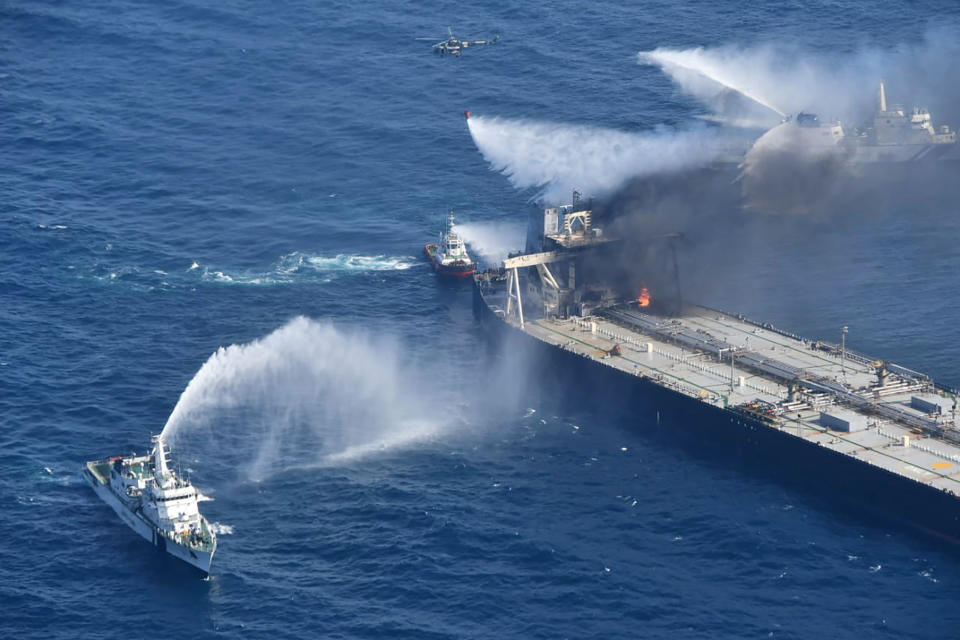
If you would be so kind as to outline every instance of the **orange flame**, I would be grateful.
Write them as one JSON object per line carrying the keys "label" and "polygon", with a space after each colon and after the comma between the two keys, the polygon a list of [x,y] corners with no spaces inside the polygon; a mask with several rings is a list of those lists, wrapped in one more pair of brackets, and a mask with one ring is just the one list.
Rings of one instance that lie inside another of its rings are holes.
{"label": "orange flame", "polygon": [[646,287],[642,287],[640,294],[636,299],[638,306],[642,307],[646,307],[650,306],[651,302],[651,297],[649,292]]}

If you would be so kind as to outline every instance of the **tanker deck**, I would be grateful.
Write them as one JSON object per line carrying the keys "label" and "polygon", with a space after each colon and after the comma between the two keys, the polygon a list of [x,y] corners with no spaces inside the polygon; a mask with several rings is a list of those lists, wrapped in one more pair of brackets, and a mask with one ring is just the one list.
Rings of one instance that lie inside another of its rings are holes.
{"label": "tanker deck", "polygon": [[835,493],[842,493],[960,543],[960,430],[957,425],[956,391],[937,384],[926,375],[880,359],[868,357],[835,344],[809,340],[747,318],[704,307],[687,305],[670,313],[649,305],[649,299],[616,300],[614,295],[579,297],[584,284],[573,275],[585,251],[598,249],[599,242],[571,242],[561,234],[547,235],[548,251],[512,256],[497,270],[476,275],[474,282],[474,311],[484,327],[531,344],[550,362],[549,370],[567,372],[571,393],[587,389],[616,390],[647,405],[648,417],[683,430],[694,430],[700,442],[733,441],[747,453],[807,478]]}

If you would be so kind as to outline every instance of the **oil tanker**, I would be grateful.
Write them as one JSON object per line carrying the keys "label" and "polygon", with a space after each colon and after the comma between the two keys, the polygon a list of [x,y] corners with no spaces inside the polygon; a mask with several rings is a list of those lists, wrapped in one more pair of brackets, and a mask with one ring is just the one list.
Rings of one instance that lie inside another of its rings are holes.
{"label": "oil tanker", "polygon": [[594,225],[592,211],[576,204],[536,210],[531,219],[525,252],[508,257],[498,268],[476,273],[473,282],[473,312],[486,332],[533,353],[545,374],[560,378],[562,396],[602,397],[619,402],[629,399],[637,424],[686,436],[708,448],[731,445],[738,455],[760,461],[779,475],[800,479],[821,495],[857,505],[960,544],[960,430],[957,426],[957,391],[902,365],[846,349],[845,338],[840,344],[807,339],[771,325],[717,309],[682,302],[677,294],[661,296],[646,289],[626,293],[620,280],[602,277],[597,265],[614,258],[618,242]]}

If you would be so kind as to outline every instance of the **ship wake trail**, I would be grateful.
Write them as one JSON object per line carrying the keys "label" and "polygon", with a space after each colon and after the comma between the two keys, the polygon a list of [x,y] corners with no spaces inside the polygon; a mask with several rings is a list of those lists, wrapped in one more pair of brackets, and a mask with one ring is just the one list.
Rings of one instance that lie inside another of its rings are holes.
{"label": "ship wake trail", "polygon": [[468,125],[474,142],[492,168],[505,174],[516,188],[542,188],[542,196],[549,201],[565,201],[574,188],[598,197],[613,192],[629,180],[636,177],[705,166],[732,149],[743,149],[750,141],[740,133],[709,126],[701,126],[683,130],[675,130],[664,127],[644,132],[629,132],[595,127],[493,117],[474,116],[468,119]]}
{"label": "ship wake trail", "polygon": [[399,364],[401,349],[395,342],[337,329],[332,324],[299,317],[260,340],[218,349],[195,375],[179,399],[162,432],[164,441],[194,457],[198,455],[229,458],[228,465],[238,467],[247,479],[258,480],[287,469],[331,464],[412,443],[436,432],[441,426],[427,419],[426,393]]}

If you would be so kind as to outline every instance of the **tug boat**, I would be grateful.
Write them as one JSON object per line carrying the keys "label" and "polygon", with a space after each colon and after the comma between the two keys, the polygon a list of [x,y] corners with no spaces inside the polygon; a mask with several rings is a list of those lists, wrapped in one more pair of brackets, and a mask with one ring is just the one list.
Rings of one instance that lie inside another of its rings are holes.
{"label": "tug boat", "polygon": [[83,474],[98,496],[111,507],[130,528],[154,545],[158,552],[170,554],[208,575],[217,544],[216,535],[198,509],[198,502],[205,499],[188,479],[179,476],[170,469],[167,460],[168,451],[160,436],[156,435],[151,438],[153,449],[149,455],[116,456],[105,460],[87,462]]}
{"label": "tug boat", "polygon": [[440,234],[439,243],[427,243],[424,248],[426,255],[439,275],[448,277],[461,278],[470,277],[476,270],[476,264],[470,257],[462,239],[454,230],[454,216],[452,212],[448,217],[448,222],[446,230]]}

